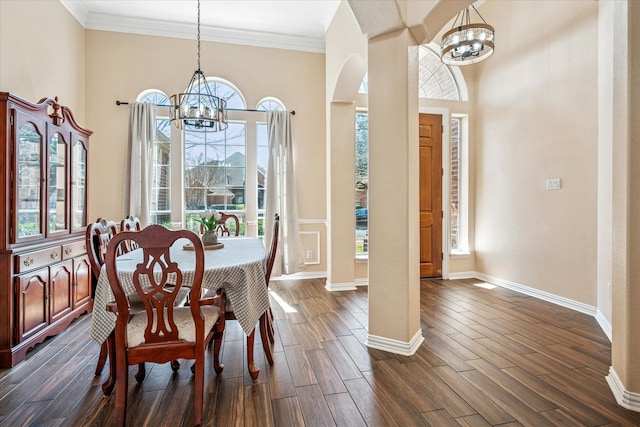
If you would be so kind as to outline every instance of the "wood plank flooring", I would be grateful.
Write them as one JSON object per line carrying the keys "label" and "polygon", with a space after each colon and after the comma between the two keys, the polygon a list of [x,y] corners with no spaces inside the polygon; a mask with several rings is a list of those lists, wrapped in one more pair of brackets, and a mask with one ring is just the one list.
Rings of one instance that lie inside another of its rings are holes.
{"label": "wood plank flooring", "polygon": [[[276,339],[273,368],[264,361],[260,340],[256,339],[256,360],[261,369],[258,381],[252,382],[246,371],[246,340],[236,321],[228,322],[221,356],[226,368],[221,376],[215,375],[208,357],[203,425],[214,426],[544,426],[640,426],[640,414],[618,407],[605,380],[610,363],[610,343],[592,317],[501,288],[485,289],[475,286],[476,280],[430,281],[421,282],[421,324],[425,342],[413,357],[402,357],[363,346],[367,335],[367,287],[352,291],[328,293],[324,288],[324,280],[272,281]],[[112,424],[114,397],[103,397],[100,386],[107,375],[93,376],[99,347],[89,339],[90,316],[82,316],[63,333],[34,348],[25,361],[10,369],[0,370],[0,426],[100,426]],[[131,369],[127,426],[190,426],[192,422],[192,379],[189,362],[184,362],[175,375],[167,365],[147,365],[148,375],[142,385],[136,383]]]}

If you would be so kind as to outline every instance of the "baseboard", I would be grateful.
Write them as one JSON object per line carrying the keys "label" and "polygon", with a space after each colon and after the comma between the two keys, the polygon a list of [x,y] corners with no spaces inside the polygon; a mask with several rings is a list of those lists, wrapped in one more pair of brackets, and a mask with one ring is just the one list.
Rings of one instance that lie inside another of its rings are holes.
{"label": "baseboard", "polygon": [[369,279],[367,278],[362,278],[358,279],[355,279],[355,285],[358,286],[368,286],[369,282]]}
{"label": "baseboard", "polygon": [[610,367],[609,374],[605,377],[616,400],[619,405],[629,410],[640,412],[640,394],[627,391],[624,387],[613,367]]}
{"label": "baseboard", "polygon": [[337,291],[356,290],[356,286],[355,282],[333,283],[328,280],[326,282],[325,289],[332,292]]}
{"label": "baseboard", "polygon": [[303,271],[295,274],[275,276],[271,276],[270,280],[278,281],[281,280],[287,280],[306,279],[327,278],[327,271]]}
{"label": "baseboard", "polygon": [[603,331],[610,341],[612,341],[612,327],[611,325],[599,309],[598,308],[595,318],[597,322]]}
{"label": "baseboard", "polygon": [[540,290],[532,288],[510,281],[490,276],[477,272],[475,278],[498,286],[516,291],[520,293],[534,297],[595,317],[597,311],[596,307],[566,298]]}
{"label": "baseboard", "polygon": [[407,356],[413,356],[420,346],[424,341],[421,330],[419,330],[409,342],[404,342],[392,339],[369,334],[365,343],[367,347],[373,348],[400,355]]}
{"label": "baseboard", "polygon": [[449,272],[448,275],[448,280],[465,279],[475,279],[479,278],[477,277],[479,273],[472,271],[468,271],[464,272]]}

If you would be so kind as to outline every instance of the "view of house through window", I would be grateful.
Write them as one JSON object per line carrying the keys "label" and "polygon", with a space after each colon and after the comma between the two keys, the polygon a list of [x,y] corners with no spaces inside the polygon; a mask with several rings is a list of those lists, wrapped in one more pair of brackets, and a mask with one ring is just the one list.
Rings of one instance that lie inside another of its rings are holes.
{"label": "view of house through window", "polygon": [[[202,211],[211,210],[217,210],[238,215],[242,218],[245,209],[246,143],[246,125],[242,123],[229,123],[227,131],[213,132],[184,132],[184,190],[186,221],[186,228],[192,229],[200,227],[197,221]],[[244,235],[244,221],[241,221],[240,235]],[[235,234],[235,229],[229,231]]]}

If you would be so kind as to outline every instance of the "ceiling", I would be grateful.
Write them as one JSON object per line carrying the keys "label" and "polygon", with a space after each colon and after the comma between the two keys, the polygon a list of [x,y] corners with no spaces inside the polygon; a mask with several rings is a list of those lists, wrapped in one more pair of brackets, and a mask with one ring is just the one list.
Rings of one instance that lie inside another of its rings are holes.
{"label": "ceiling", "polygon": [[[324,52],[324,34],[334,15],[341,0],[201,0],[201,39],[213,41],[316,52]],[[59,0],[86,29],[90,29],[195,39],[197,31],[197,0]]]}

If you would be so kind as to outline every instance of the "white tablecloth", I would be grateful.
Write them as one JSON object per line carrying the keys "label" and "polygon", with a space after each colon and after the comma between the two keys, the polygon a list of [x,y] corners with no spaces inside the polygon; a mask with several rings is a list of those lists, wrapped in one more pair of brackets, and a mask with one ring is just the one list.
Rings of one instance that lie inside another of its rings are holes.
{"label": "white tablecloth", "polygon": [[[202,285],[203,289],[213,289],[224,288],[240,325],[247,335],[251,333],[260,317],[269,307],[269,299],[265,279],[265,262],[266,254],[262,241],[256,238],[242,238],[234,237],[220,240],[224,245],[223,249],[205,250],[205,271]],[[114,300],[105,269],[103,266],[96,288],[92,318],[91,338],[99,344],[105,341],[115,326],[116,314],[106,311],[106,304]],[[184,286],[190,286],[193,281],[193,275],[195,267],[195,256],[193,251],[185,250],[182,243],[177,242],[171,249],[172,260],[177,262],[183,274]],[[141,249],[120,256],[117,261],[121,281],[127,293],[135,293],[132,278],[136,264],[142,260]]]}

